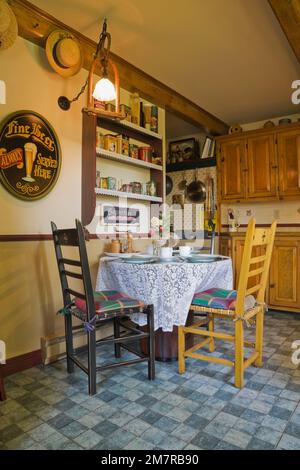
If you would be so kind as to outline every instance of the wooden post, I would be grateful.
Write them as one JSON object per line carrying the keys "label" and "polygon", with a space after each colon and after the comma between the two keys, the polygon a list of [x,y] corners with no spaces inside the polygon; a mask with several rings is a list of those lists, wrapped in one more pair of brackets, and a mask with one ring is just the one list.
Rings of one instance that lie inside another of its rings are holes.
{"label": "wooden post", "polygon": [[[213,315],[212,315],[209,320],[208,325],[208,331],[210,332],[214,332],[214,319]],[[215,344],[214,337],[212,336],[209,343],[209,350],[210,352],[214,352],[215,350]]]}
{"label": "wooden post", "polygon": [[242,389],[244,380],[244,340],[243,321],[239,318],[235,323],[235,386]]}
{"label": "wooden post", "polygon": [[4,384],[4,379],[2,374],[1,365],[0,366],[0,401],[2,401],[6,400],[6,396]]}
{"label": "wooden post", "polygon": [[263,351],[263,333],[264,313],[264,307],[262,306],[259,312],[256,316],[256,336],[255,347],[256,353],[257,351],[259,355],[254,364],[257,367],[262,367]]}
{"label": "wooden post", "polygon": [[185,340],[184,327],[179,325],[178,330],[178,372],[182,375],[185,371],[185,355],[184,357],[185,349]]}

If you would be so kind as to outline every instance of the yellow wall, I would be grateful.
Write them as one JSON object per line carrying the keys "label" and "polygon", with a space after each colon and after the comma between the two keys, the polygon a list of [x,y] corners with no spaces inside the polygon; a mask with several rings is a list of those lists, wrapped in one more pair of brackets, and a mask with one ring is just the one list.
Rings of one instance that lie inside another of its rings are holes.
{"label": "yellow wall", "polygon": [[[6,342],[8,358],[39,349],[41,337],[61,333],[63,329],[63,319],[55,314],[62,306],[62,297],[53,245],[53,241],[42,241],[38,242],[0,242],[0,338]],[[87,245],[92,277],[95,282],[99,259],[105,245],[105,241],[91,240]],[[136,247],[142,248],[147,244],[146,240],[134,241]]]}
{"label": "yellow wall", "polygon": [[[0,121],[12,112],[25,109],[40,113],[52,124],[59,138],[62,150],[62,162],[61,173],[55,188],[43,200],[32,202],[27,202],[16,199],[0,186],[0,234],[50,234],[50,221],[54,220],[58,226],[74,226],[74,219],[81,216],[81,143],[82,123],[81,110],[85,103],[85,97],[74,103],[68,112],[61,111],[57,104],[57,98],[61,95],[72,97],[79,91],[88,73],[82,69],[78,75],[65,80],[51,70],[46,60],[44,50],[19,37],[13,47],[0,53],[0,78],[6,82],[7,92],[7,105],[0,105]],[[0,242],[0,339],[6,341],[8,357],[12,357],[39,349],[41,336],[51,335],[62,330],[63,326],[62,319],[55,316],[55,312],[62,306],[62,300],[53,246],[51,241],[40,241],[36,242]],[[100,255],[103,251],[105,241],[93,240],[88,243],[88,252],[94,280]],[[164,112],[160,109],[160,132],[164,134]],[[122,169],[122,179],[130,178],[130,166]],[[135,248],[143,247],[147,241],[135,241]],[[120,169],[114,166],[111,170],[116,177]],[[122,99],[126,98],[127,92],[122,90]],[[135,178],[140,176],[135,172]]]}

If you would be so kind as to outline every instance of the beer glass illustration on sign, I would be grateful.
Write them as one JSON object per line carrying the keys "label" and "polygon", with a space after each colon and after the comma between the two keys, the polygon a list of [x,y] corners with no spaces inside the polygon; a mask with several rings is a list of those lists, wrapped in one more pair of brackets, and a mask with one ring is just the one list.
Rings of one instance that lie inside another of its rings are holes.
{"label": "beer glass illustration on sign", "polygon": [[25,158],[26,176],[22,178],[25,181],[29,182],[33,182],[35,181],[32,177],[31,175],[33,167],[34,162],[36,158],[37,150],[37,146],[33,143],[29,142],[24,145],[25,154]]}

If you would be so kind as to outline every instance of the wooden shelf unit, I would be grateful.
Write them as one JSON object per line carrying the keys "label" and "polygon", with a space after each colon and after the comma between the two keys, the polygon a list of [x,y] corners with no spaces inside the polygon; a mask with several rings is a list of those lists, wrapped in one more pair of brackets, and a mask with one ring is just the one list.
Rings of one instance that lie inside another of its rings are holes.
{"label": "wooden shelf unit", "polygon": [[161,197],[145,195],[143,194],[113,190],[99,188],[95,188],[95,193],[98,195],[108,196],[115,197],[133,199],[141,200],[144,201],[161,203],[163,200]]}
{"label": "wooden shelf unit", "polygon": [[[130,138],[143,143],[152,147],[155,153],[163,159],[163,141],[162,136],[153,132],[135,125],[127,121],[119,121],[97,115],[89,110],[83,108],[82,163],[82,206],[81,217],[83,225],[89,225],[92,221],[95,214],[96,204],[97,197],[105,196],[114,197],[127,197],[131,199],[135,199],[142,200],[151,204],[156,204],[164,201],[163,192],[164,185],[163,178],[164,177],[163,166],[153,164],[134,159],[123,155],[96,148],[96,128],[100,127],[111,132],[119,134],[125,134]],[[99,188],[95,188],[96,178],[96,159],[100,156],[104,158],[114,160],[124,164],[135,165],[150,171],[150,179],[155,182],[157,190],[157,197],[155,197],[118,191],[103,190]]]}
{"label": "wooden shelf unit", "polygon": [[195,162],[191,162],[187,161],[178,163],[168,164],[166,167],[166,171],[167,173],[179,171],[183,171],[193,169],[209,167],[213,167],[216,166],[216,159],[217,158],[214,157],[210,158],[206,158],[200,159],[199,157],[199,161]]}
{"label": "wooden shelf unit", "polygon": [[96,149],[97,157],[98,157],[111,160],[118,161],[125,164],[142,167],[142,168],[153,169],[160,171],[164,171],[162,166],[147,162],[124,155],[119,153],[113,152],[97,147]]}

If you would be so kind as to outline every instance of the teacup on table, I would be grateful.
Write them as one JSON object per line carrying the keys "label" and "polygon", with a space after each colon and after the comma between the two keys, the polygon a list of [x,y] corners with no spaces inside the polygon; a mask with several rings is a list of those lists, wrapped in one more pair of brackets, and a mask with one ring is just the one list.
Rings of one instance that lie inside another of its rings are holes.
{"label": "teacup on table", "polygon": [[172,251],[173,253],[172,247],[161,247],[160,250],[160,254],[161,258],[171,258],[172,256]]}
{"label": "teacup on table", "polygon": [[154,253],[154,249],[152,248],[154,248],[152,244],[150,246],[149,244],[146,248],[146,253],[149,255],[153,255]]}
{"label": "teacup on table", "polygon": [[190,255],[191,253],[192,248],[189,246],[180,246],[179,248],[179,252],[180,256],[186,257]]}

